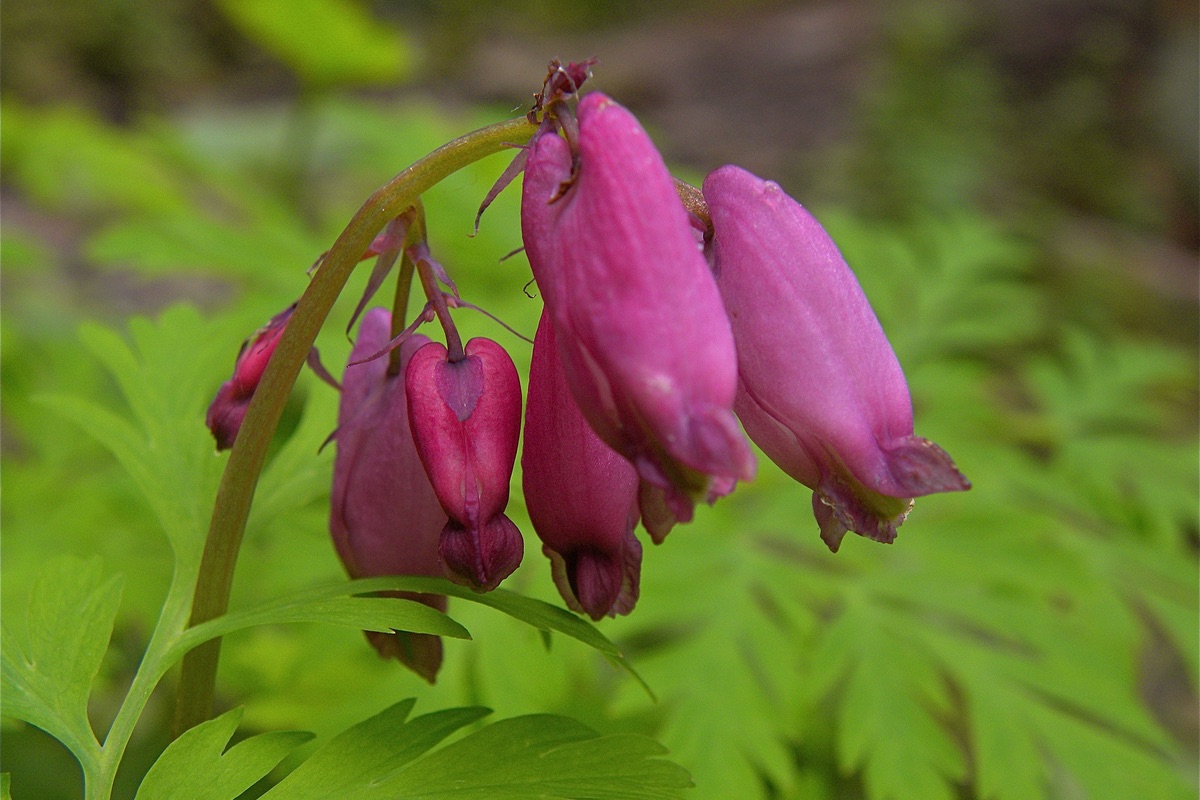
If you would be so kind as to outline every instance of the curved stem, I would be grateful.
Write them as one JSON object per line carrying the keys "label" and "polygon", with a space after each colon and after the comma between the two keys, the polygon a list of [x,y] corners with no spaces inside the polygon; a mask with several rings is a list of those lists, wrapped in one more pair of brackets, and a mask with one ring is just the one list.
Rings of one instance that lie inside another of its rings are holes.
{"label": "curved stem", "polygon": [[[444,145],[401,172],[379,190],[360,208],[323,260],[288,323],[251,402],[220,483],[194,595],[189,625],[195,625],[223,614],[227,608],[235,565],[257,482],[285,402],[319,330],[363,252],[387,222],[414,204],[422,193],[462,167],[516,143],[525,143],[538,128],[523,117],[475,131]],[[190,652],[183,660],[176,705],[174,728],[176,735],[211,716],[220,643],[217,639]]]}

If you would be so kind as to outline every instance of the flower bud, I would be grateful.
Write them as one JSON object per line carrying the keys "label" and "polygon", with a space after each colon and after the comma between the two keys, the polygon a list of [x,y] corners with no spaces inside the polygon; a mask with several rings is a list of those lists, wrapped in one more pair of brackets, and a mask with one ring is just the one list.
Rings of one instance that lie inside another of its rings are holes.
{"label": "flower bud", "polygon": [[605,442],[634,464],[643,479],[663,490],[672,513],[680,520],[690,520],[695,499],[712,500],[731,491],[736,481],[754,477],[754,459],[732,413],[737,371],[733,337],[716,287],[665,165],[646,133],[628,111],[600,93],[592,93],[580,101],[577,161],[567,142],[551,130],[538,135],[531,144],[524,179],[522,223],[526,253],[554,320],[565,377],[584,417]]}
{"label": "flower bud", "polygon": [[449,520],[442,532],[438,550],[449,578],[481,592],[493,589],[520,564],[524,545],[516,526],[504,515],[520,430],[521,390],[516,368],[502,347],[489,339],[477,338],[468,342],[463,359],[450,362],[445,345],[429,342],[412,356],[406,375],[409,420],[418,453],[438,499]]}
{"label": "flower bud", "polygon": [[[401,343],[401,371],[395,375],[388,375],[388,358],[379,358],[346,368],[339,408],[330,519],[333,543],[351,578],[403,575],[442,576],[438,553],[438,537],[447,520],[418,456],[409,427],[403,370],[416,350],[429,342],[426,336],[415,335]],[[432,683],[442,662],[441,638],[426,634],[365,632],[382,656],[396,658]],[[356,362],[380,351],[390,338],[391,314],[378,307],[365,315],[348,362]],[[447,599],[441,595],[396,593],[445,612]]]}
{"label": "flower bud", "polygon": [[968,489],[970,484],[940,447],[915,435],[911,399],[901,367],[858,281],[818,222],[773,182],[764,181],[737,167],[726,166],[710,174],[702,186],[714,226],[713,251],[717,281],[737,340],[740,384],[735,408],[749,435],[782,470],[814,490],[813,507],[824,541],[835,552],[847,531],[891,543],[917,495]]}
{"label": "flower bud", "polygon": [[593,619],[630,613],[637,599],[642,548],[633,532],[638,520],[638,475],[632,465],[601,440],[584,419],[572,397],[558,357],[553,323],[547,311],[542,314],[535,339],[529,379],[522,457],[524,495],[532,525],[543,542],[543,552],[551,559],[553,579],[569,608],[586,613]]}
{"label": "flower bud", "polygon": [[270,320],[249,339],[244,342],[238,355],[232,377],[221,385],[207,412],[206,424],[215,438],[218,451],[232,447],[250,402],[290,317],[296,306],[294,303]]}

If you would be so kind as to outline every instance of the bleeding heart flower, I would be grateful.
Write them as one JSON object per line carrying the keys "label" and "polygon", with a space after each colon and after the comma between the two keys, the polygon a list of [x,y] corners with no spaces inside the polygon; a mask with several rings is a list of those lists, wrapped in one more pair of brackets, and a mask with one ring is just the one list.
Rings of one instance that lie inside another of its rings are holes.
{"label": "bleeding heart flower", "polygon": [[712,500],[733,490],[736,481],[754,477],[754,458],[732,412],[738,370],[734,342],[719,294],[668,171],[649,137],[628,111],[604,95],[594,92],[580,101],[577,152],[551,128],[533,139],[526,162],[522,206],[522,226],[526,252],[556,327],[559,354],[570,390],[588,423],[607,444],[633,463],[643,480],[661,490],[672,515],[681,520],[690,520],[695,499]]}
{"label": "bleeding heart flower", "polygon": [[915,436],[911,399],[901,367],[855,276],[818,222],[773,182],[764,181],[736,166],[726,166],[708,175],[702,191],[711,211],[715,274],[738,346],[739,376],[736,410],[749,435],[782,470],[814,490],[813,507],[824,540],[835,552],[847,531],[891,543],[917,495],[968,489],[970,485],[945,452],[931,441]]}
{"label": "bleeding heart flower", "polygon": [[571,394],[558,357],[554,327],[548,313],[543,313],[535,338],[529,381],[522,456],[523,488],[529,516],[551,562],[554,580],[569,608],[587,613],[593,619],[630,613],[637,601],[642,548],[633,532],[638,520],[638,474],[631,464],[600,439],[584,419]]}
{"label": "bleeding heart flower", "polygon": [[509,497],[509,484],[515,460],[521,420],[521,387],[514,364],[501,346],[489,339],[477,338],[468,342],[463,359],[449,361],[446,346],[435,342],[425,345],[413,355],[407,369],[406,383],[409,420],[417,450],[438,499],[449,519],[440,536],[439,552],[449,578],[479,591],[491,591],[520,564],[524,546],[518,528],[503,514]]}
{"label": "bleeding heart flower", "polygon": [[[330,528],[334,545],[351,578],[405,575],[441,576],[443,572],[438,555],[439,536],[447,520],[419,458],[409,428],[404,371],[414,352],[429,342],[428,337],[414,335],[401,344],[401,370],[389,375],[387,357],[370,360],[346,368],[339,410],[330,517]],[[442,662],[442,643],[438,636],[405,632],[390,634],[370,631],[365,634],[382,656],[396,658],[432,683]],[[390,338],[391,314],[377,307],[366,314],[348,362],[356,362],[380,351]],[[442,612],[446,610],[445,596],[397,592],[398,596],[419,600]]]}

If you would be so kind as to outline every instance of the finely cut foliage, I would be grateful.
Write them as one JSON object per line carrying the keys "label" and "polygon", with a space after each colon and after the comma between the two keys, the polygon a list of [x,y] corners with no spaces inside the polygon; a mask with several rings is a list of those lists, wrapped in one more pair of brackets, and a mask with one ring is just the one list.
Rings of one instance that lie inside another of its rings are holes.
{"label": "finely cut foliage", "polygon": [[[257,493],[229,615],[156,653],[162,669],[205,636],[226,634],[220,688],[225,701],[245,705],[191,731],[158,758],[137,797],[234,797],[249,784],[278,798],[375,796],[796,799],[1162,800],[1195,797],[1194,721],[1171,716],[1172,709],[1194,708],[1199,664],[1194,354],[1173,342],[1120,330],[1100,313],[1072,315],[1040,280],[1037,247],[967,209],[885,223],[813,207],[858,274],[906,371],[921,433],[944,445],[976,487],[968,494],[920,499],[892,547],[852,540],[834,557],[819,543],[806,492],[760,459],[760,477],[646,551],[637,612],[597,628],[558,607],[548,567],[531,553],[503,591],[477,598],[446,583],[426,586],[453,595],[448,614],[367,594],[401,585],[345,582],[326,534],[331,452],[318,450],[336,422],[335,393],[303,376],[286,412]],[[109,294],[90,305],[45,277],[57,249],[38,235],[5,225],[3,345],[5,435],[3,713],[55,735],[89,772],[100,762],[104,709],[117,705],[175,576],[195,570],[222,464],[203,427],[204,405],[231,366],[238,341],[304,289],[304,272],[383,177],[472,125],[414,105],[393,109],[333,98],[312,105],[320,186],[303,211],[270,180],[282,119],[251,112],[119,129],[82,113],[4,99],[6,182],[42,211],[81,220],[81,256],[123,288],[156,280],[156,298],[182,284],[207,299],[204,313],[183,305],[115,323]],[[542,305],[521,292],[530,275],[519,258],[494,263],[518,245],[515,193],[496,199],[477,238],[467,239],[476,206],[506,159],[470,168],[424,197],[439,257],[479,303],[530,335]],[[398,627],[445,635],[446,663],[432,688],[376,658],[357,629]],[[371,37],[370,53],[336,80],[368,82],[404,70],[404,43]],[[350,345],[332,324],[318,342],[327,364],[342,363]],[[40,777],[5,750],[18,795]],[[506,338],[490,323],[461,315],[464,334]],[[366,273],[355,278],[333,318],[347,320]],[[515,338],[502,341],[523,373],[530,355]],[[656,704],[625,667],[635,668],[659,699]],[[529,532],[519,497],[509,512]],[[947,190],[928,172],[923,193]]]}

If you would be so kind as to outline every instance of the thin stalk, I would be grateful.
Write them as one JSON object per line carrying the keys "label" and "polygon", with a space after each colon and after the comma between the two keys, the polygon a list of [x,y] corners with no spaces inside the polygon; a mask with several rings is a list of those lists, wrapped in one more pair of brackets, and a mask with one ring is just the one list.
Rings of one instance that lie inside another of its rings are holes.
{"label": "thin stalk", "polygon": [[[414,263],[405,250],[402,255],[392,307],[391,339],[401,334],[406,326],[407,309],[411,290],[411,286],[414,269]],[[402,349],[396,346],[389,354],[388,375],[394,376],[400,373]]]}
{"label": "thin stalk", "polygon": [[417,273],[428,301],[445,333],[449,362],[460,362],[465,356],[461,338],[449,312],[444,294],[438,284],[427,257],[422,256],[413,259],[416,264]]}
{"label": "thin stalk", "polygon": [[154,689],[172,663],[166,658],[186,626],[190,596],[195,580],[196,563],[192,561],[187,571],[176,572],[173,576],[156,625],[130,686],[104,739],[97,765],[97,774],[86,778],[86,800],[109,798],[122,757]]}
{"label": "thin stalk", "polygon": [[[236,561],[256,486],[273,436],[287,398],[321,326],[363,252],[388,221],[415,204],[421,194],[457,170],[512,144],[524,144],[538,128],[523,117],[474,131],[443,146],[411,165],[376,192],[357,212],[323,260],[288,323],[251,402],[220,483],[194,596],[189,624],[194,626],[226,612]],[[220,643],[216,639],[190,652],[183,660],[176,705],[174,728],[176,735],[211,716]]]}

